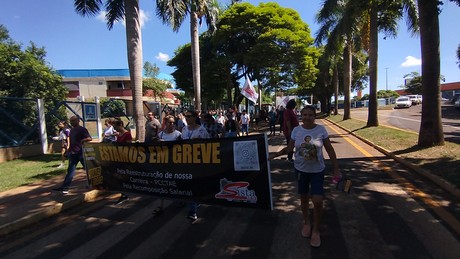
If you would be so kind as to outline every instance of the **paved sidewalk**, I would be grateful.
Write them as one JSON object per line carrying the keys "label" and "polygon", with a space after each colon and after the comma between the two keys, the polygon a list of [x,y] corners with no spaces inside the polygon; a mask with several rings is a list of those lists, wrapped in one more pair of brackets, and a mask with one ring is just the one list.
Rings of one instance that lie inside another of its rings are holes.
{"label": "paved sidewalk", "polygon": [[91,190],[87,187],[86,174],[83,170],[78,170],[75,176],[69,193],[65,194],[54,192],[51,190],[58,187],[62,184],[65,174],[61,176],[46,180],[39,181],[31,184],[6,191],[0,193],[0,237],[8,234],[14,231],[27,226],[80,204],[86,201],[93,200],[103,192],[95,190]]}

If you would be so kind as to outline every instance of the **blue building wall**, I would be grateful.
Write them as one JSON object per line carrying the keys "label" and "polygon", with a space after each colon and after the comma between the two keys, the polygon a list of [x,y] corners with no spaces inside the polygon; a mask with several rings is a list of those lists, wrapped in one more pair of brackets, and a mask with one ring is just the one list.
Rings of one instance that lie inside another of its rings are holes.
{"label": "blue building wall", "polygon": [[[82,77],[80,78],[91,77],[130,77],[129,69],[62,69],[60,70],[55,70],[58,74],[64,77],[71,78],[77,78]],[[174,79],[170,74],[160,73],[157,77],[159,79],[171,81]]]}

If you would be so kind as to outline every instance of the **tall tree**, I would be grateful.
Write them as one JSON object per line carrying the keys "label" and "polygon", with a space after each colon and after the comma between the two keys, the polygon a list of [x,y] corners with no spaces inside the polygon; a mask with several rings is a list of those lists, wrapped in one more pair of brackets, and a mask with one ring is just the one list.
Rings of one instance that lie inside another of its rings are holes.
{"label": "tall tree", "polygon": [[171,87],[171,82],[157,78],[157,75],[158,77],[160,71],[156,64],[151,64],[149,61],[145,62],[143,67],[144,69],[145,77],[143,80],[143,93],[147,90],[151,90],[156,101],[156,97],[159,96],[160,98],[164,97],[164,94],[167,89],[167,88]]}
{"label": "tall tree", "polygon": [[[354,38],[353,30],[349,30],[351,26],[350,22],[354,17],[350,14],[346,16],[347,1],[325,0],[323,3],[323,7],[316,16],[316,20],[321,26],[316,35],[315,41],[317,45],[321,45],[323,41],[328,40],[325,49],[325,55],[336,58],[332,59],[331,66],[338,70],[339,55],[342,56],[343,79],[344,107],[344,114],[343,119],[346,120],[351,118],[350,108],[350,94],[352,79],[352,58]],[[332,72],[336,74],[332,79],[337,81],[332,83],[335,88],[334,93],[338,94],[339,79],[337,70]],[[338,101],[338,96],[335,97],[334,113],[337,114]]]}
{"label": "tall tree", "polygon": [[424,147],[428,147],[438,145],[444,145],[444,137],[441,116],[440,93],[440,52],[439,48],[440,42],[439,27],[438,6],[439,2],[436,0],[418,0],[418,6],[420,17],[420,37],[422,57],[422,94],[423,98],[422,107],[422,113],[418,145]]}
{"label": "tall tree", "polygon": [[187,15],[190,15],[190,27],[191,45],[192,63],[195,105],[195,109],[201,110],[201,81],[199,44],[198,25],[201,24],[203,19],[205,19],[210,32],[215,31],[217,19],[219,14],[219,8],[217,0],[156,0],[157,8],[157,14],[162,20],[166,24],[170,25],[173,29],[173,31],[177,32],[181,26]]}
{"label": "tall tree", "polygon": [[[232,75],[230,73],[229,63],[218,57],[211,42],[211,36],[203,34],[200,37],[201,54],[200,61],[202,85],[202,98],[203,102],[202,109],[206,110],[210,107],[219,107],[222,102],[224,94],[228,84],[228,80],[231,80]],[[173,57],[167,62],[168,66],[172,66],[176,68],[172,74],[176,83],[176,87],[185,91],[186,95],[193,96],[194,91],[193,82],[193,73],[191,67],[191,44],[187,44],[179,47],[175,52]],[[229,103],[231,105],[231,97]]]}
{"label": "tall tree", "polygon": [[[422,107],[422,113],[418,145],[422,147],[429,147],[437,145],[444,145],[444,138],[441,115],[440,94],[440,82],[441,78],[440,69],[440,50],[439,46],[440,42],[439,29],[439,6],[443,2],[436,0],[419,0],[418,5],[420,29],[420,37],[422,57],[422,94],[423,98]],[[449,0],[455,3],[460,7],[460,0]]]}
{"label": "tall tree", "polygon": [[[58,103],[64,100],[68,90],[62,83],[62,77],[53,70],[48,64],[45,59],[46,53],[45,49],[38,47],[32,42],[23,50],[21,44],[16,42],[10,38],[7,28],[0,24],[0,96],[20,98],[43,99],[46,110],[50,111],[54,109]],[[36,122],[37,115],[35,102],[24,101],[20,102],[16,101],[7,101],[7,99],[2,99],[0,103],[2,107],[13,114],[8,115],[18,118],[27,129],[32,128]],[[23,131],[24,127],[19,127],[3,112],[0,118],[0,132],[6,132],[14,139],[22,139],[26,133]],[[59,119],[54,116],[47,116],[46,120],[47,124],[47,133],[51,136],[55,134],[55,126]],[[59,117],[65,118],[65,113],[62,109],[54,113]],[[9,142],[9,139],[5,139],[3,134],[0,137],[0,143]],[[33,141],[39,141],[38,130],[33,136]]]}
{"label": "tall tree", "polygon": [[[232,6],[222,14],[218,25],[218,29],[214,39],[219,55],[224,56],[231,63],[232,71],[239,79],[247,76],[252,80],[257,80],[264,90],[270,90],[281,89],[286,90],[293,89],[297,91],[303,89],[309,89],[313,87],[318,69],[316,65],[320,54],[318,49],[313,46],[313,42],[308,25],[303,22],[296,10],[281,7],[275,3],[262,3],[257,6],[246,3],[241,3]],[[239,93],[238,85],[236,85],[235,93]]]}
{"label": "tall tree", "polygon": [[75,11],[82,16],[97,16],[104,6],[106,13],[106,21],[108,29],[111,30],[115,22],[119,22],[125,19],[126,25],[126,34],[128,63],[132,88],[133,108],[133,115],[136,126],[136,138],[140,141],[144,141],[145,133],[145,121],[143,113],[142,88],[142,42],[140,20],[140,15],[139,0],[108,0],[104,2],[101,0],[74,0]]}
{"label": "tall tree", "polygon": [[411,0],[382,0],[378,1],[369,1],[365,7],[359,4],[354,6],[363,8],[358,11],[358,15],[362,18],[368,17],[369,23],[369,63],[370,85],[370,95],[367,127],[379,126],[378,118],[377,103],[377,97],[378,87],[377,83],[378,65],[378,33],[382,32],[388,37],[395,37],[398,29],[397,23],[406,13],[406,23],[410,32],[414,35],[418,30],[418,17],[415,2]]}
{"label": "tall tree", "polygon": [[[409,30],[413,33],[418,32],[418,15],[414,0],[379,0],[369,1],[349,0],[345,1],[331,0],[326,0],[323,8],[337,8],[337,5],[343,7],[341,16],[344,22],[338,20],[337,24],[343,24],[348,25],[339,27],[343,35],[350,35],[351,32],[355,35],[365,35],[368,37],[360,37],[368,40],[368,48],[366,48],[369,54],[370,96],[368,118],[367,126],[378,126],[377,105],[377,82],[378,60],[378,33],[383,32],[387,36],[392,37],[396,36],[397,28],[397,23],[406,13],[406,21]],[[363,46],[367,46],[364,42]]]}

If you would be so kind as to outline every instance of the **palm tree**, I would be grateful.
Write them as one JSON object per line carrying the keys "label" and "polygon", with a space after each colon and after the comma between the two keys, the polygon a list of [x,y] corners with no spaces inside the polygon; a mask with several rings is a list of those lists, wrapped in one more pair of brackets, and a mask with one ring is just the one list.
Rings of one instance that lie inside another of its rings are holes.
{"label": "palm tree", "polygon": [[444,139],[441,116],[440,95],[440,53],[439,46],[440,42],[438,10],[438,1],[428,0],[418,0],[418,8],[420,15],[420,37],[422,57],[422,94],[423,98],[422,107],[422,113],[418,145],[422,147],[428,147],[438,145],[444,145]]}
{"label": "palm tree", "polygon": [[377,94],[378,88],[377,83],[378,61],[378,35],[379,31],[384,32],[387,37],[395,37],[397,33],[397,21],[400,20],[405,12],[407,16],[406,24],[408,25],[408,30],[414,35],[418,30],[418,19],[417,10],[414,1],[410,0],[400,0],[398,1],[390,0],[383,3],[376,1],[370,1],[368,6],[361,10],[362,14],[369,17],[369,62],[370,84],[370,93],[368,118],[367,127],[379,126],[377,112]]}
{"label": "palm tree", "polygon": [[[368,42],[364,42],[363,46],[369,46],[365,49],[369,52],[369,69],[370,85],[368,121],[366,126],[370,127],[379,125],[377,113],[377,87],[378,55],[378,35],[379,31],[383,32],[388,36],[392,37],[396,36],[397,28],[397,21],[402,18],[403,13],[407,13],[407,23],[410,31],[414,33],[418,31],[418,17],[415,2],[411,0],[389,0],[371,1],[349,0],[344,1],[332,0],[326,0],[322,9],[335,10],[340,10],[340,6],[342,13],[338,16],[342,19],[337,21],[333,31],[346,36],[349,41],[354,40],[353,36],[358,35],[367,35]],[[337,15],[335,12],[324,10],[326,20],[328,14]],[[349,66],[345,59],[344,62]],[[351,54],[347,53],[345,57]]]}
{"label": "palm tree", "polygon": [[[418,145],[421,147],[429,147],[437,145],[444,145],[444,137],[441,118],[440,95],[440,81],[442,77],[440,73],[440,55],[439,46],[440,42],[439,29],[439,6],[443,2],[432,0],[419,0],[418,5],[420,29],[420,35],[422,58],[422,94],[423,98],[422,107],[422,113]],[[460,0],[449,0],[455,3],[460,7]],[[457,52],[460,60],[460,46]]]}
{"label": "palm tree", "polygon": [[190,14],[191,51],[192,55],[192,64],[195,102],[195,109],[201,110],[201,91],[200,68],[199,40],[198,29],[198,24],[201,24],[203,18],[205,19],[209,30],[211,32],[215,31],[219,10],[217,0],[156,0],[157,8],[157,15],[162,19],[163,23],[170,25],[176,33],[178,31],[187,15]]}
{"label": "palm tree", "polygon": [[[350,106],[350,94],[352,78],[352,61],[353,39],[354,35],[352,31],[349,30],[350,26],[350,19],[349,19],[343,15],[347,13],[345,9],[347,6],[345,1],[329,0],[325,0],[323,3],[323,7],[316,16],[316,21],[322,25],[316,35],[316,44],[318,45],[327,39],[327,43],[325,49],[325,55],[332,57],[340,56],[341,55],[343,59],[343,74],[344,96],[344,113],[343,120],[351,119]],[[334,114],[337,114],[338,98],[338,75],[337,66],[339,62],[338,57],[331,64],[333,67],[333,84],[335,96]]]}
{"label": "palm tree", "polygon": [[142,42],[140,22],[140,15],[139,0],[107,0],[104,5],[103,0],[74,0],[75,11],[82,16],[93,16],[98,15],[102,7],[105,7],[107,27],[111,30],[115,22],[122,21],[124,17],[126,24],[126,33],[128,60],[128,64],[130,73],[130,78],[132,86],[133,108],[133,114],[136,125],[136,138],[141,141],[143,141],[145,136],[145,128],[143,112],[142,89]]}

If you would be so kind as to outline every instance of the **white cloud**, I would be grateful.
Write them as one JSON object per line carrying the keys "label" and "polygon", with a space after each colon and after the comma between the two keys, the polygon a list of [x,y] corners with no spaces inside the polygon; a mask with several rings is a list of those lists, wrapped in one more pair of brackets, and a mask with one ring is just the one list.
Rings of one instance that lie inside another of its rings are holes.
{"label": "white cloud", "polygon": [[169,55],[161,52],[160,51],[156,57],[155,57],[156,59],[161,61],[166,62],[170,59]]}
{"label": "white cloud", "polygon": [[[140,12],[140,21],[141,29],[144,25],[144,24],[150,20],[150,13],[145,11],[141,9]],[[96,17],[96,19],[101,21],[105,23],[106,23],[106,17],[105,17],[107,12],[105,11],[101,11]],[[125,20],[124,18],[122,22],[123,26],[126,26]],[[115,22],[116,25],[119,22]]]}
{"label": "white cloud", "polygon": [[403,67],[405,67],[420,66],[422,62],[421,59],[418,59],[412,56],[407,56],[405,62],[404,62],[400,65]]}
{"label": "white cloud", "polygon": [[150,14],[149,12],[145,12],[145,11],[141,9],[140,12],[140,19],[141,29],[144,25],[144,24],[150,20]]}
{"label": "white cloud", "polygon": [[105,17],[106,13],[105,11],[101,11],[96,17],[96,19],[100,21],[105,23],[106,22]]}

